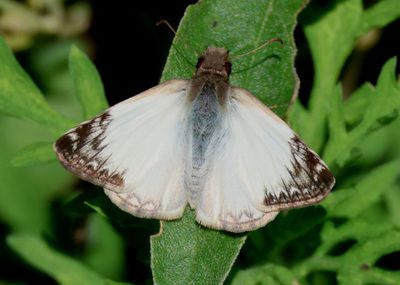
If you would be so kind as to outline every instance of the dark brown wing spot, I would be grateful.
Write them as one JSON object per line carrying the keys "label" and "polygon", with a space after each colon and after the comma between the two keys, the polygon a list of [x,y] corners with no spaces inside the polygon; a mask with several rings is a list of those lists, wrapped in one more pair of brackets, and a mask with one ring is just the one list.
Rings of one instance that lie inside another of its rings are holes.
{"label": "dark brown wing spot", "polygon": [[[289,177],[289,179],[281,179],[281,183],[275,187],[280,191],[271,191],[272,189],[265,188],[266,195],[264,202],[265,205],[277,208],[300,207],[315,203],[325,197],[333,187],[335,180],[332,174],[320,158],[310,149],[295,135],[289,142],[292,156],[291,166],[287,168],[287,175],[282,175],[285,177]],[[281,193],[276,197],[276,192]]]}
{"label": "dark brown wing spot", "polygon": [[58,139],[55,144],[55,148],[61,163],[69,170],[78,176],[95,184],[102,186],[123,186],[124,182],[123,176],[126,170],[119,171],[107,168],[107,163],[111,156],[110,154],[106,155],[102,151],[108,146],[104,143],[105,133],[107,128],[111,120],[111,115],[106,112],[89,121],[83,123],[74,129],[70,131]]}

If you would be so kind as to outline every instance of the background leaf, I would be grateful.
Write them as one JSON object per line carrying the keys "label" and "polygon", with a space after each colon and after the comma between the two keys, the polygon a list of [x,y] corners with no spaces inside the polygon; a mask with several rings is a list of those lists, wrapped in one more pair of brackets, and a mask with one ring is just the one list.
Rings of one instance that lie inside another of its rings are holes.
{"label": "background leaf", "polygon": [[362,17],[362,21],[360,29],[358,30],[358,34],[362,35],[366,33],[373,28],[379,28],[384,26],[395,20],[400,17],[400,2],[395,0],[387,0],[385,1],[380,1],[376,3],[371,7],[365,10]]}
{"label": "background leaf", "polygon": [[[1,140],[0,157],[0,221],[6,224],[9,229],[16,232],[30,232],[35,234],[50,230],[52,217],[50,201],[65,192],[66,187],[70,184],[72,175],[66,172],[62,167],[52,163],[41,164],[40,166],[36,165],[37,161],[30,161],[29,164],[18,168],[12,166],[11,161],[19,151],[31,142],[51,140],[51,136],[39,126],[30,124],[13,118],[0,117]],[[44,151],[45,153],[52,148],[48,143]]]}
{"label": "background leaf", "polygon": [[25,148],[26,149],[21,150],[15,155],[11,161],[12,164],[17,167],[31,165],[35,165],[37,164],[56,160],[56,158],[52,147],[53,143],[44,142],[32,144]]}
{"label": "background leaf", "polygon": [[291,271],[281,266],[273,264],[267,264],[265,265],[259,266],[246,270],[241,271],[237,273],[233,282],[232,281],[232,285],[277,285],[294,284],[296,281],[294,276]]}
{"label": "background leaf", "polygon": [[69,62],[70,73],[75,85],[75,91],[83,110],[83,119],[89,119],[108,108],[108,103],[106,99],[101,79],[96,69],[87,56],[83,53],[75,46],[73,46],[70,51]]}
{"label": "background leaf", "polygon": [[[360,93],[352,99],[350,106],[359,105],[359,111],[348,108],[346,110],[350,113],[358,114],[362,116],[362,121],[358,125],[354,126],[348,132],[344,119],[349,116],[344,115],[344,109],[340,106],[336,107],[336,111],[332,111],[329,119],[330,127],[331,139],[327,144],[324,154],[324,158],[329,163],[336,162],[339,166],[343,166],[351,158],[351,154],[355,151],[357,145],[371,132],[396,119],[400,110],[400,89],[396,80],[395,72],[396,64],[396,59],[391,59],[385,64],[379,77],[376,88],[366,87],[360,89],[366,93]],[[343,105],[340,92],[336,97],[336,104]],[[368,104],[364,104],[367,98],[369,98]],[[361,107],[364,110],[361,114]],[[357,99],[361,103],[356,103]]]}
{"label": "background leaf", "polygon": [[399,173],[400,165],[400,161],[395,161],[383,165],[368,173],[363,179],[359,179],[357,183],[354,187],[346,189],[338,189],[332,193],[330,195],[322,204],[328,212],[330,216],[352,218],[358,216],[362,211],[366,211],[381,198],[383,192],[394,185]]}
{"label": "background leaf", "polygon": [[397,231],[390,234],[386,233],[363,242],[348,251],[339,269],[338,280],[341,284],[365,284],[365,282],[371,283],[371,281],[377,284],[398,284],[400,281],[400,274],[373,267],[374,263],[384,254],[393,252],[400,251],[400,232]]}
{"label": "background leaf", "polygon": [[0,36],[0,111],[7,114],[21,118],[32,120],[57,132],[57,131],[64,130],[71,122],[62,117],[49,106],[39,89],[35,85],[30,78],[20,66],[14,57],[11,51],[2,38]]}
{"label": "background leaf", "polygon": [[[310,15],[303,14],[305,20],[304,32],[307,37],[313,59],[315,74],[314,83],[309,103],[309,115],[303,126],[302,133],[302,137],[316,152],[320,151],[324,141],[326,120],[327,116],[330,112],[330,105],[331,99],[330,92],[336,84],[337,77],[339,76],[340,69],[351,50],[355,36],[361,20],[362,12],[361,0],[347,0],[343,1],[330,2],[328,9],[319,7],[317,3],[312,3],[306,12]],[[317,21],[311,15],[325,15]],[[329,49],[329,53],[325,52]]]}
{"label": "background leaf", "polygon": [[[314,82],[309,103],[308,112],[302,115],[302,124],[300,128],[298,123],[294,125],[296,130],[301,131],[302,137],[311,147],[317,151],[321,151],[326,135],[326,128],[327,120],[332,109],[330,103],[333,98],[332,90],[336,84],[339,75],[345,61],[348,57],[356,40],[370,29],[390,22],[399,16],[398,3],[396,4],[392,1],[383,1],[370,8],[363,12],[363,6],[361,0],[347,0],[343,1],[333,1],[326,7],[320,7],[317,2],[313,2],[302,16],[305,34],[309,43],[313,59],[315,74]],[[383,17],[375,18],[371,16],[376,15],[388,9],[393,9],[390,15]],[[323,17],[315,18],[315,15],[323,15]]]}
{"label": "background leaf", "polygon": [[89,237],[88,244],[83,260],[90,268],[99,273],[106,278],[114,279],[118,280],[124,273],[125,257],[125,246],[123,237],[118,233],[108,221],[101,216],[92,214],[89,218]]}
{"label": "background leaf", "polygon": [[159,228],[159,221],[157,220],[137,218],[125,212],[120,210],[117,206],[110,202],[109,198],[102,193],[99,189],[94,189],[96,190],[86,192],[76,196],[65,204],[65,210],[74,215],[80,215],[95,211],[101,216],[108,219],[122,228],[136,228],[140,231],[146,231],[153,234],[157,232]]}
{"label": "background leaf", "polygon": [[40,239],[33,236],[19,235],[8,236],[7,241],[10,247],[20,254],[23,259],[24,259],[35,267],[47,273],[59,282],[59,284],[65,285],[88,284],[129,284],[127,283],[120,283],[108,280],[105,279],[79,262],[52,249]]}

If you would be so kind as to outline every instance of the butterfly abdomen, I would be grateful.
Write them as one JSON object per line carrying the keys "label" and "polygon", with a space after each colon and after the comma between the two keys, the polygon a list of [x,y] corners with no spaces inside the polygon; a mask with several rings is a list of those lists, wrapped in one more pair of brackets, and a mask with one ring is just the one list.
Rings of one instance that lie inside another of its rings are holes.
{"label": "butterfly abdomen", "polygon": [[188,177],[186,179],[191,180],[185,184],[189,185],[190,201],[195,201],[198,193],[202,189],[202,185],[208,168],[207,161],[207,157],[210,151],[210,144],[216,132],[221,121],[222,114],[221,105],[218,98],[217,91],[217,86],[212,82],[206,82],[199,91],[192,104],[192,106],[189,121],[189,132],[191,136],[189,149],[191,149],[191,153],[190,157],[191,161],[191,166],[188,172]]}

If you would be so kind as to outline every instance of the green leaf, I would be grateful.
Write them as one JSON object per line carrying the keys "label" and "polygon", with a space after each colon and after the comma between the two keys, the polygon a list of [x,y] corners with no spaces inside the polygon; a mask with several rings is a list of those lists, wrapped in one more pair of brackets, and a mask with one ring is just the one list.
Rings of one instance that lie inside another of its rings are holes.
{"label": "green leaf", "polygon": [[[314,83],[309,104],[309,116],[302,128],[302,138],[317,152],[321,150],[326,134],[326,120],[331,110],[331,90],[335,87],[337,78],[344,63],[351,51],[360,24],[362,13],[362,5],[361,0],[347,0],[343,1],[331,1],[328,6],[320,7],[318,2],[312,2],[303,14],[303,19],[306,19],[304,29],[311,51],[313,59],[315,72]],[[315,15],[320,15],[318,20],[315,20]]]}
{"label": "green leaf", "polygon": [[399,2],[395,0],[381,1],[365,11],[363,9],[363,4],[361,0],[336,0],[329,2],[329,5],[323,5],[316,1],[311,3],[304,12],[302,16],[304,27],[304,31],[308,41],[313,59],[315,73],[314,82],[309,103],[309,111],[303,116],[304,123],[301,127],[301,135],[305,142],[318,152],[321,151],[327,137],[326,128],[327,120],[330,116],[332,109],[331,103],[335,94],[331,92],[335,88],[339,76],[345,61],[351,53],[355,41],[361,36],[373,28],[382,26],[396,19],[399,15]]}
{"label": "green leaf", "polygon": [[52,147],[52,143],[46,142],[41,142],[39,143],[35,143],[21,150],[13,157],[11,161],[12,165],[17,167],[33,165],[50,162],[51,161],[55,161],[56,157]]}
{"label": "green leaf", "polygon": [[65,210],[71,214],[76,215],[83,215],[93,211],[96,212],[103,217],[108,219],[121,228],[135,228],[142,231],[142,235],[145,232],[151,234],[156,233],[159,229],[159,223],[157,220],[137,218],[127,213],[122,211],[107,198],[98,188],[92,191],[87,191],[75,197],[66,203]]}
{"label": "green leaf", "polygon": [[24,235],[12,235],[7,237],[7,244],[27,262],[31,264],[34,267],[46,273],[55,279],[59,284],[64,285],[89,284],[124,284],[108,280],[107,280],[82,264],[72,258],[62,254],[51,248],[42,240],[36,236]]}
{"label": "green leaf", "polygon": [[397,206],[400,205],[400,185],[396,185],[396,186],[391,188],[390,190],[385,192],[385,197],[384,197],[388,210],[391,221],[396,227],[400,228],[400,207]]}
{"label": "green leaf", "polygon": [[326,223],[321,233],[322,243],[315,252],[314,256],[320,256],[329,255],[329,251],[331,251],[334,246],[344,241],[352,239],[359,242],[363,242],[381,235],[386,234],[392,231],[393,227],[389,223],[383,222],[379,224],[373,224],[374,231],[371,231],[371,223],[368,223],[361,219],[353,219],[335,228],[330,222]]}
{"label": "green leaf", "polygon": [[[298,14],[305,4],[304,0],[293,0],[284,2],[275,0],[271,1],[216,1],[206,0],[188,7],[179,27],[162,76],[162,81],[175,78],[190,78],[194,73],[198,56],[202,54],[208,46],[224,47],[230,51],[231,56],[239,55],[254,50],[270,39],[277,37],[283,40],[283,45],[276,43],[236,60],[233,59],[232,74],[230,80],[232,85],[239,86],[247,89],[269,106],[275,106],[274,110],[281,116],[285,115],[293,95],[297,93],[298,81],[294,68],[294,58],[296,51],[293,36]],[[193,212],[187,211],[180,221],[162,222],[160,235],[151,239],[152,257],[152,268],[155,284],[221,284],[226,277],[244,241],[244,236],[229,235],[221,231],[213,231],[200,227],[195,221]]]}
{"label": "green leaf", "polygon": [[56,134],[57,134],[63,131],[71,125],[71,121],[64,118],[51,108],[46,101],[43,95],[23,69],[19,65],[5,41],[0,36],[0,111],[8,115],[37,122],[38,123],[43,126],[48,127]]}
{"label": "green leaf", "polygon": [[278,265],[272,264],[265,264],[267,265],[258,266],[251,268],[247,270],[242,270],[237,273],[232,281],[232,285],[278,285],[295,284],[297,283],[295,277],[291,271],[284,267]]}
{"label": "green leaf", "polygon": [[364,11],[362,18],[361,26],[358,31],[358,35],[362,35],[369,31],[370,29],[383,27],[400,17],[400,2],[397,0],[386,0],[384,1],[380,1],[371,7]]}
{"label": "green leaf", "polygon": [[99,215],[90,215],[89,225],[90,239],[86,246],[84,259],[87,264],[97,272],[108,278],[117,279],[121,278],[125,264],[125,248],[123,240],[123,236],[119,235],[109,221],[108,221]]}
{"label": "green leaf", "polygon": [[52,206],[50,201],[61,194],[71,182],[71,175],[65,171],[62,167],[54,163],[41,164],[40,167],[34,166],[18,167],[13,167],[10,162],[13,156],[26,142],[38,140],[50,140],[51,136],[46,131],[36,124],[29,124],[17,119],[4,116],[0,118],[1,141],[0,154],[0,217],[1,223],[14,232],[23,232],[38,233],[50,231],[54,214],[51,210]]}
{"label": "green leaf", "polygon": [[[359,144],[370,132],[378,129],[397,118],[400,108],[400,90],[395,76],[396,60],[391,58],[384,66],[378,79],[377,86],[373,91],[368,87],[362,87],[355,98],[352,99],[350,106],[359,107],[354,112],[360,116],[360,108],[364,108],[361,120],[352,118],[353,123],[359,120],[359,124],[354,127],[349,131],[346,130],[345,118],[350,116],[344,115],[343,105],[341,95],[336,92],[335,104],[332,109],[331,115],[329,119],[329,125],[331,134],[324,153],[324,159],[329,163],[336,162],[340,167],[352,158],[352,154],[356,151]],[[345,108],[347,112],[353,113],[353,109]],[[362,91],[366,92],[364,94],[360,93]]]}
{"label": "green leaf", "polygon": [[83,53],[75,46],[73,46],[70,51],[69,64],[70,71],[75,87],[76,96],[77,96],[83,109],[83,113],[84,119],[88,119],[105,110],[108,106],[100,76],[95,67],[87,56]]}
{"label": "green leaf", "polygon": [[[397,284],[395,283],[386,283],[384,278],[380,278],[383,276],[391,277],[391,273],[387,271],[380,272],[379,281],[375,281],[374,277],[368,274],[369,270],[380,270],[372,266],[377,259],[385,254],[396,251],[400,244],[396,237],[399,233],[390,225],[384,221],[380,223],[376,224],[367,223],[360,219],[353,219],[348,222],[336,227],[330,222],[325,224],[321,234],[322,242],[311,257],[296,265],[292,270],[298,280],[315,271],[327,271],[338,272],[344,275],[344,279],[350,279],[340,284]],[[329,252],[335,247],[348,240],[355,241],[353,245],[346,249],[339,255],[333,255]],[[354,282],[350,282],[359,279],[364,279],[364,283]],[[391,237],[385,241],[382,241],[382,237]],[[351,276],[357,276],[353,280]],[[369,242],[373,240],[376,244]],[[385,244],[389,240],[389,244]]]}
{"label": "green leaf", "polygon": [[338,281],[342,284],[356,285],[369,284],[386,284],[395,285],[400,283],[400,276],[399,272],[392,272],[374,267],[374,263],[382,256],[393,252],[400,251],[400,231],[392,231],[390,234],[386,233],[376,237],[367,240],[351,248],[342,260],[338,273]]}
{"label": "green leaf", "polygon": [[176,78],[190,78],[194,73],[197,60],[208,46],[214,46],[223,47],[229,50],[231,56],[239,55],[253,50],[259,47],[268,40],[277,37],[283,40],[283,45],[275,43],[251,54],[238,59],[233,59],[233,67],[230,81],[232,85],[239,86],[247,89],[265,103],[270,106],[275,106],[274,111],[281,116],[286,114],[291,98],[296,94],[299,82],[294,69],[294,58],[296,51],[293,37],[293,33],[297,19],[297,14],[307,1],[299,0],[293,0],[285,2],[275,0],[271,1],[244,2],[240,1],[214,1],[208,0],[189,7],[186,11],[178,30],[168,57],[161,81]]}
{"label": "green leaf", "polygon": [[[328,145],[323,155],[324,161],[329,165],[331,165],[338,160],[337,156],[344,156],[340,153],[335,153],[329,149],[330,145],[335,146],[332,144],[340,142],[340,146],[345,145],[347,138],[347,134],[346,129],[344,112],[343,103],[343,99],[341,87],[339,85],[334,88],[332,88],[331,103],[332,110],[329,119],[330,140],[328,141]],[[350,156],[352,149],[346,149],[342,151],[344,151],[347,156],[346,157]],[[334,147],[339,148],[339,144]],[[339,166],[343,166],[340,163]]]}
{"label": "green leaf", "polygon": [[303,130],[304,132],[303,127],[308,119],[308,113],[304,107],[300,102],[299,100],[295,100],[291,106],[290,106],[288,114],[288,121],[290,126],[295,132],[301,136],[302,136]]}
{"label": "green leaf", "polygon": [[338,189],[331,193],[322,203],[322,204],[327,211],[329,216],[334,217],[343,217],[352,218],[357,216],[363,211],[367,211],[373,203],[377,202],[381,197],[383,192],[390,188],[397,178],[400,167],[399,161],[395,161],[390,163],[385,164],[370,172],[352,188],[344,189]]}
{"label": "green leaf", "polygon": [[[318,3],[312,2],[303,15],[308,17],[308,21],[305,25],[304,30],[309,43],[315,67],[315,81],[316,89],[312,92],[323,91],[327,91],[326,87],[331,87],[335,84],[341,68],[343,65],[353,46],[355,35],[359,27],[360,19],[362,15],[362,5],[361,0],[347,0],[343,1],[333,1],[326,7],[320,7]],[[326,97],[322,95],[312,97],[311,105],[317,104],[319,106],[324,105],[317,101],[322,101]],[[311,14],[320,15],[320,19],[317,22]]]}
{"label": "green leaf", "polygon": [[159,235],[151,237],[152,265],[154,282],[158,284],[221,284],[229,271],[245,240],[245,235],[231,234],[224,232],[207,229],[194,222],[194,212],[188,209],[182,220],[163,223]]}
{"label": "green leaf", "polygon": [[[343,110],[342,114],[344,118],[345,123],[352,128],[359,124],[364,116],[366,108],[367,108],[369,103],[373,100],[373,96],[375,91],[375,87],[369,83],[364,83],[361,87],[354,91],[348,99],[343,102],[340,99],[340,104],[343,104]],[[341,99],[342,98],[342,94],[340,94]]]}
{"label": "green leaf", "polygon": [[394,120],[398,115],[400,107],[400,88],[396,73],[396,65],[397,61],[395,57],[386,62],[382,69],[381,73],[378,79],[374,99],[368,106],[365,111],[364,118],[361,124],[357,128],[353,130],[354,136],[358,136],[369,131],[373,130]]}
{"label": "green leaf", "polygon": [[294,209],[287,212],[280,213],[274,221],[261,230],[250,233],[245,247],[246,253],[246,257],[256,263],[265,262],[278,261],[285,247],[289,246],[295,240],[305,235],[318,225],[322,223],[326,216],[326,212],[321,206],[298,209]]}

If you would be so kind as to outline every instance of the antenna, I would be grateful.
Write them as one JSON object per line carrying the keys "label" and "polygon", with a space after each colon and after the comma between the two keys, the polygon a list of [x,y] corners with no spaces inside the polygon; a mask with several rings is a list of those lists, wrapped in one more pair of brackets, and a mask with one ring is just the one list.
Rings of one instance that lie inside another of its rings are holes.
{"label": "antenna", "polygon": [[242,54],[230,56],[230,60],[240,58],[256,52],[257,51],[265,47],[266,46],[271,44],[275,42],[279,42],[282,46],[283,44],[283,43],[282,39],[278,38],[272,38],[262,44],[256,48],[248,52]]}
{"label": "antenna", "polygon": [[176,31],[175,31],[167,20],[163,19],[161,20],[157,22],[156,21],[156,26],[161,26],[159,25],[165,24],[174,34],[175,35],[176,35]]}

